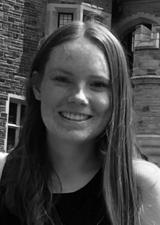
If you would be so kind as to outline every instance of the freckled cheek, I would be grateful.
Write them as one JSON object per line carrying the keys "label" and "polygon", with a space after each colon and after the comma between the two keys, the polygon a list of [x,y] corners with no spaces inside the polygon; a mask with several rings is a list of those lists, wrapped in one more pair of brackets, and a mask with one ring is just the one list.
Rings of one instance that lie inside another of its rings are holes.
{"label": "freckled cheek", "polygon": [[112,109],[111,104],[111,97],[109,96],[100,96],[99,98],[95,99],[94,104],[97,110],[97,113],[101,114],[105,113],[104,114],[108,112],[111,112],[111,107]]}
{"label": "freckled cheek", "polygon": [[41,101],[45,104],[51,107],[52,106],[57,106],[62,103],[62,100],[63,102],[65,97],[66,99],[66,92],[63,90],[59,90],[59,88],[56,88],[52,86],[45,86],[42,92],[42,94]]}

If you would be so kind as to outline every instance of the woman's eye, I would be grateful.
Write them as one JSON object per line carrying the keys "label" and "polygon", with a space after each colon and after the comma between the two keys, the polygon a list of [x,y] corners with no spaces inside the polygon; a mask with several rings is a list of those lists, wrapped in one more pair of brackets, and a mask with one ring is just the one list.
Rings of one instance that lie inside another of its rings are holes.
{"label": "woman's eye", "polygon": [[59,76],[57,77],[56,77],[53,79],[57,82],[62,83],[70,83],[70,81],[67,77]]}
{"label": "woman's eye", "polygon": [[107,84],[103,82],[96,81],[96,82],[91,83],[91,87],[98,89],[107,88]]}

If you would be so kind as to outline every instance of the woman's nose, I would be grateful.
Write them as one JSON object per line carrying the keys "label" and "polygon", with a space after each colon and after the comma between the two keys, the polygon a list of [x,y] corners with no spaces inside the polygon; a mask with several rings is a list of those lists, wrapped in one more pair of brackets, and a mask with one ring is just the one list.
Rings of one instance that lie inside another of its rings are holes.
{"label": "woman's nose", "polygon": [[70,96],[69,95],[68,102],[72,103],[70,102],[74,103],[87,105],[89,101],[88,99],[88,95],[86,90],[83,89],[85,88],[80,88],[76,91],[73,91],[71,95]]}

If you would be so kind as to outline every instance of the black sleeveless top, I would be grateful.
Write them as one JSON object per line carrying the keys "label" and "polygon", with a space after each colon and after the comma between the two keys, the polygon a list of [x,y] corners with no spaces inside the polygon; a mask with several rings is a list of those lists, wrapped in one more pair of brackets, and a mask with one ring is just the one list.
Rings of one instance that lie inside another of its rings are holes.
{"label": "black sleeveless top", "polygon": [[[102,193],[102,171],[100,170],[89,183],[79,190],[71,193],[54,194],[54,207],[56,209],[56,213],[54,209],[53,218],[57,225],[109,225],[111,224],[106,213],[105,205]],[[0,186],[0,225],[21,225],[19,218],[11,213],[2,200],[3,198],[4,187]],[[3,180],[3,175],[2,178]]]}

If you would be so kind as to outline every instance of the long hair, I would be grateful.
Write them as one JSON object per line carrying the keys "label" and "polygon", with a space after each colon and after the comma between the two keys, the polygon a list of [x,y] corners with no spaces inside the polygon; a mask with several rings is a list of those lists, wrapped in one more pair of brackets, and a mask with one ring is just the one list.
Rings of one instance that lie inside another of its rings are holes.
{"label": "long hair", "polygon": [[[52,195],[49,189],[49,185],[51,174],[51,165],[47,157],[46,142],[46,132],[45,127],[42,121],[40,107],[40,102],[35,99],[33,92],[33,83],[40,82],[43,77],[43,73],[51,52],[55,47],[63,43],[75,40],[81,37],[86,38],[99,47],[104,53],[109,66],[110,75],[112,90],[112,113],[110,121],[106,127],[106,131],[100,138],[99,149],[103,154],[103,191],[106,204],[106,209],[111,221],[112,225],[137,225],[137,213],[138,201],[137,188],[132,169],[132,158],[137,156],[133,150],[133,137],[134,133],[132,127],[132,102],[130,82],[129,80],[125,55],[122,46],[114,35],[104,26],[94,21],[84,23],[80,22],[74,22],[59,29],[49,36],[39,49],[32,65],[30,76],[28,80],[26,91],[26,99],[27,105],[26,116],[19,142],[15,149],[8,158],[7,163],[12,162],[12,164],[8,169],[7,182],[9,183],[6,194],[6,202],[9,202],[10,210],[16,214],[21,215],[20,219],[22,224],[26,224],[43,225],[47,222],[55,223],[54,218],[50,219],[50,215],[52,204]],[[40,77],[35,82],[33,74],[36,70]]]}

